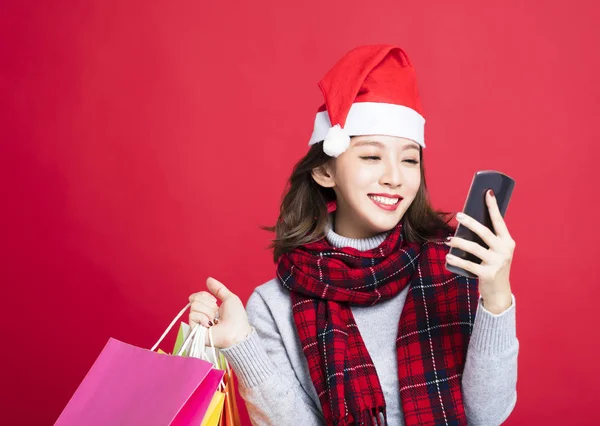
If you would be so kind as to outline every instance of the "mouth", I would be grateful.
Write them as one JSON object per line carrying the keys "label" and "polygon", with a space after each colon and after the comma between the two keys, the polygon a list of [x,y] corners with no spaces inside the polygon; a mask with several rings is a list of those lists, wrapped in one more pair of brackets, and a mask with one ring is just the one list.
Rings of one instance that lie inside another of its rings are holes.
{"label": "mouth", "polygon": [[374,204],[381,208],[385,210],[390,211],[396,210],[400,203],[402,199],[399,195],[387,194],[368,194],[368,197],[372,200]]}

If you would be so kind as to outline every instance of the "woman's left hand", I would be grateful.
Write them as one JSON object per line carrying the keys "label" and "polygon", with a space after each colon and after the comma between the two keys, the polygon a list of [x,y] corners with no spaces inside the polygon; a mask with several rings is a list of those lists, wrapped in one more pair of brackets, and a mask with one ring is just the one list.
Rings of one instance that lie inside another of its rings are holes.
{"label": "woman's left hand", "polygon": [[446,259],[449,264],[462,268],[476,275],[479,279],[479,291],[482,297],[485,308],[494,314],[498,314],[509,308],[512,303],[512,295],[509,277],[513,255],[516,245],[509,232],[499,209],[496,199],[490,189],[486,194],[486,201],[495,233],[474,219],[462,213],[457,214],[458,222],[475,233],[488,245],[489,250],[479,244],[457,237],[450,237],[446,244],[472,254],[482,260],[480,265],[448,254]]}

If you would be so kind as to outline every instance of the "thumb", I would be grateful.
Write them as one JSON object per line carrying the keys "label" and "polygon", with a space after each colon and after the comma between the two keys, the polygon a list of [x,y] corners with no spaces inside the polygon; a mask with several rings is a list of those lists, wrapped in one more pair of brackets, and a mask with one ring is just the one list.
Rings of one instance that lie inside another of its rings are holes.
{"label": "thumb", "polygon": [[206,282],[209,292],[218,299],[224,302],[234,294],[224,285],[224,284],[213,278],[209,277]]}

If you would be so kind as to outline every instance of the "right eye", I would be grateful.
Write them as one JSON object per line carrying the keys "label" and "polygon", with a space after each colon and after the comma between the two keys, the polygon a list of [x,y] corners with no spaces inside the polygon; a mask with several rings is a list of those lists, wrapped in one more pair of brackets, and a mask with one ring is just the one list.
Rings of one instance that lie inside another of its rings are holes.
{"label": "right eye", "polygon": [[378,160],[381,158],[378,156],[362,156],[359,158],[366,160],[371,160],[373,161]]}

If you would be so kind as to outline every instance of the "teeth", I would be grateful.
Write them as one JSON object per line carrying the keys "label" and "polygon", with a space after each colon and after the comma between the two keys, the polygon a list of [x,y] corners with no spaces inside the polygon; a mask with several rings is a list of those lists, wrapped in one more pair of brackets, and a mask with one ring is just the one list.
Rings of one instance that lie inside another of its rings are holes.
{"label": "teeth", "polygon": [[398,203],[400,199],[396,198],[391,198],[380,196],[368,196],[373,200],[383,204],[390,205],[394,205]]}

